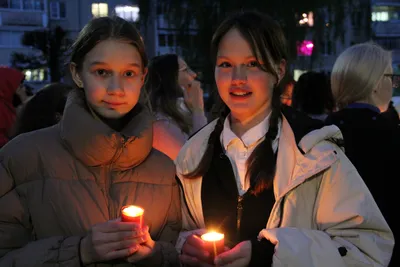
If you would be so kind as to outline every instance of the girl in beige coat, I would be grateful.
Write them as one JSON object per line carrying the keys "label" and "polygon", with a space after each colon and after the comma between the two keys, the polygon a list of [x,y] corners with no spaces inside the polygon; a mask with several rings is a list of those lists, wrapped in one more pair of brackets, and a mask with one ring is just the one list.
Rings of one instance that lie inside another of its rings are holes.
{"label": "girl in beige coat", "polygon": [[[132,24],[120,18],[95,18],[84,27],[72,48],[71,61],[71,75],[78,88],[69,96],[62,119],[57,125],[17,136],[0,151],[0,266],[30,267],[129,266],[174,266],[179,265],[175,244],[181,225],[179,190],[175,178],[174,164],[168,157],[152,148],[152,117],[138,101],[146,70],[147,61],[144,45],[139,34]],[[120,222],[120,207],[129,204],[139,205],[145,209],[144,217],[145,227],[134,223]]]}

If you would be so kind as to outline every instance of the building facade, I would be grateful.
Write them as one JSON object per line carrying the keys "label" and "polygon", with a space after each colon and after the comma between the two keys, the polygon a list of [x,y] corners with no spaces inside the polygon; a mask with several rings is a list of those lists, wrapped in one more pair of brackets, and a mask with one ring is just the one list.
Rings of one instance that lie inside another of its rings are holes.
{"label": "building facade", "polygon": [[372,0],[372,27],[374,35],[373,37],[374,41],[382,46],[387,49],[392,51],[393,63],[393,68],[395,73],[400,74],[400,0]]}
{"label": "building facade", "polygon": [[[21,39],[24,33],[28,31],[43,30],[49,30],[59,26],[66,31],[69,39],[73,40],[88,21],[94,17],[117,15],[131,21],[137,21],[139,17],[139,7],[130,0],[28,0],[0,0],[0,65],[10,65],[10,60],[13,52],[28,54],[40,53],[30,47],[26,47],[21,44]],[[39,69],[24,69],[26,80],[32,87],[37,88],[42,86],[50,81],[49,72],[47,68]]]}
{"label": "building facade", "polygon": [[[112,15],[116,14],[130,21],[138,21],[140,11],[138,6],[133,0],[0,0],[0,65],[10,65],[10,57],[13,52],[28,54],[39,53],[29,47],[25,47],[20,43],[24,32],[28,31],[52,29],[59,26],[68,32],[68,37],[73,40],[85,24],[94,17]],[[291,69],[294,74],[295,79],[303,72],[310,70],[330,72],[337,57],[342,51],[353,44],[362,42],[372,39],[383,47],[392,51],[393,55],[393,69],[400,74],[400,0],[359,0],[360,2],[371,1],[371,32],[366,31],[368,27],[365,23],[365,9],[354,7],[350,8],[351,14],[346,15],[344,26],[345,31],[343,38],[334,37],[327,20],[325,24],[326,32],[318,45],[318,57],[312,57],[310,51],[317,46],[313,42],[311,33],[309,39],[299,44],[298,57]],[[167,53],[176,53],[184,56],[185,52],[177,45],[178,41],[179,30],[169,24],[165,8],[162,0],[149,0],[149,18],[140,30],[143,35],[149,57]],[[29,69],[25,71],[27,81],[40,86],[50,80],[47,69]],[[300,14],[299,27],[313,27],[313,14]],[[196,25],[191,25],[187,38],[190,42],[196,34]]]}

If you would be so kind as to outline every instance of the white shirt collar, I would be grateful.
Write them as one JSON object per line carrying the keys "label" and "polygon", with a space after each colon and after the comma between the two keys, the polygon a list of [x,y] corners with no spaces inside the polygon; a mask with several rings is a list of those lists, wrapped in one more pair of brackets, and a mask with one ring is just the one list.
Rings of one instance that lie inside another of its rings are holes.
{"label": "white shirt collar", "polygon": [[265,136],[269,128],[269,120],[271,113],[265,117],[263,121],[253,127],[243,134],[242,138],[239,138],[232,130],[230,124],[230,115],[227,116],[224,122],[223,130],[221,134],[221,142],[226,150],[232,141],[238,139],[242,142],[244,146],[248,148],[256,143]]}

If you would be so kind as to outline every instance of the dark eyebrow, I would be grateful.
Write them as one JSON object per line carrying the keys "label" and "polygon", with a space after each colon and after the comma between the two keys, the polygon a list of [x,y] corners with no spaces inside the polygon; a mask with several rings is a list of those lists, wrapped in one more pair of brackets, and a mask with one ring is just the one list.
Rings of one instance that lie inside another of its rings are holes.
{"label": "dark eyebrow", "polygon": [[[229,59],[229,57],[223,56],[217,56],[218,59]],[[246,59],[256,59],[256,57],[254,56],[250,56],[246,57]]]}
{"label": "dark eyebrow", "polygon": [[[91,63],[90,66],[101,65],[109,65],[105,62],[97,61],[95,61]],[[141,68],[141,66],[139,64],[135,63],[131,63],[127,65],[134,67]]]}

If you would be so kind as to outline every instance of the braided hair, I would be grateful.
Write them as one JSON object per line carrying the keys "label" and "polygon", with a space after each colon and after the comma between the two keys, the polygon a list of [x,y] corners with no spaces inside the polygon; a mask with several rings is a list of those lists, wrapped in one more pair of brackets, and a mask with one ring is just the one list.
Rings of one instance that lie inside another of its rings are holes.
{"label": "braided hair", "polygon": [[[275,76],[277,82],[273,89],[273,94],[271,104],[271,115],[269,119],[269,127],[264,140],[258,145],[249,157],[246,163],[247,167],[246,179],[250,182],[250,189],[251,193],[256,195],[260,193],[264,190],[272,187],[274,177],[276,168],[276,152],[274,152],[272,145],[277,136],[279,129],[279,121],[281,118],[279,81],[279,74],[276,66],[287,59],[286,40],[280,25],[267,15],[254,11],[241,11],[225,19],[218,28],[213,36],[211,49],[213,53],[213,58],[216,59],[220,41],[230,30],[234,28],[238,30],[251,47],[253,53],[259,62],[266,62],[260,66],[260,69]],[[222,133],[224,120],[229,113],[229,109],[224,103],[221,106],[218,120],[214,130],[210,135],[206,151],[196,169],[192,172],[184,176],[187,178],[194,178],[202,176],[206,173],[210,166],[214,149],[214,145]],[[219,96],[216,105],[220,105],[221,98]]]}

